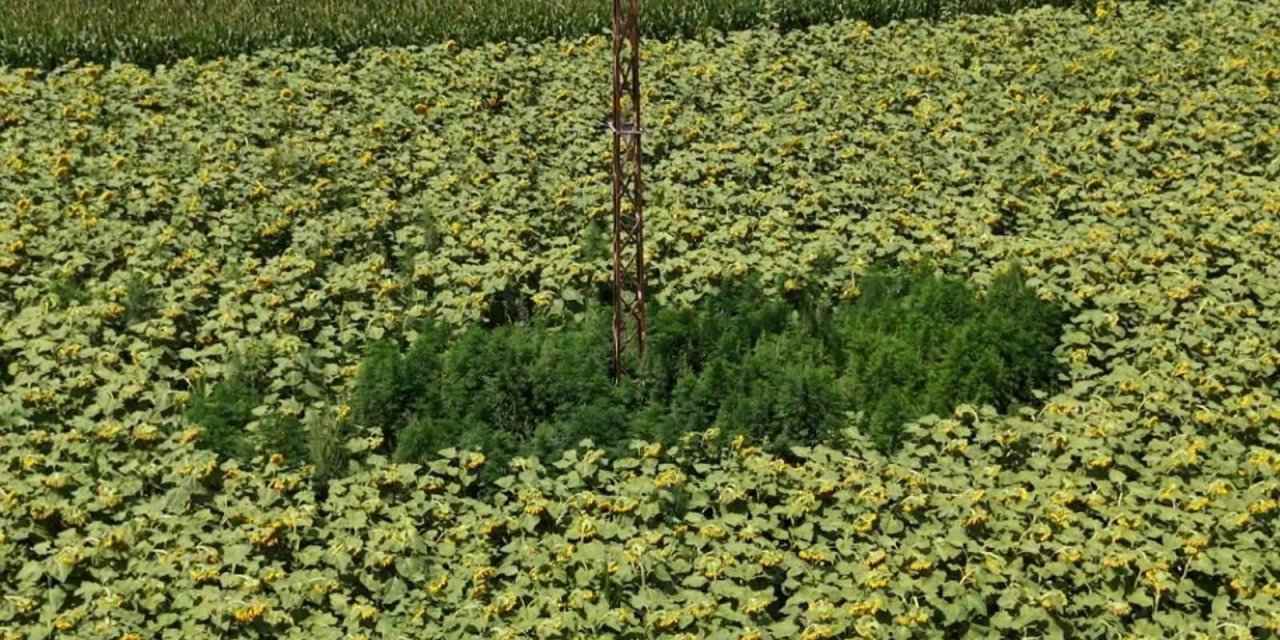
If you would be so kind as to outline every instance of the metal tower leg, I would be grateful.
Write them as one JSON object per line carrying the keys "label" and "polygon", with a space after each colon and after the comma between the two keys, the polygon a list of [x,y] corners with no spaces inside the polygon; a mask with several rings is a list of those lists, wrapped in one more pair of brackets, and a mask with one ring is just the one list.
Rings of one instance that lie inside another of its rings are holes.
{"label": "metal tower leg", "polygon": [[612,118],[610,124],[613,140],[612,178],[613,184],[613,222],[612,245],[613,273],[613,378],[616,383],[624,376],[624,352],[633,344],[639,357],[643,357],[646,341],[645,262],[643,244],[643,196],[641,140],[641,99],[639,71],[639,0],[613,0]]}

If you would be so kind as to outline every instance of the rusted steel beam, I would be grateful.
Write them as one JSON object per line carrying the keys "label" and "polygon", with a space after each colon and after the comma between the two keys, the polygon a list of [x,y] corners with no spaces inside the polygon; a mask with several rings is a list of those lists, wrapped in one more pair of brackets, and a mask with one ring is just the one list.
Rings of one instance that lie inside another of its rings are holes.
{"label": "rusted steel beam", "polygon": [[643,358],[646,341],[646,310],[642,159],[641,144],[641,118],[639,0],[613,0],[613,17],[612,110],[610,128],[612,135],[613,228],[612,237],[613,285],[613,379],[618,383],[625,374],[624,353],[634,346],[638,357]]}

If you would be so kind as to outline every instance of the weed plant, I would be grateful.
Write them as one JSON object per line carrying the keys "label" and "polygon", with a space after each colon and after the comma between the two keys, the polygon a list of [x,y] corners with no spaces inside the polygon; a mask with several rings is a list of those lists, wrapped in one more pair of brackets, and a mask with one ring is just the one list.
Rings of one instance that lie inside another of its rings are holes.
{"label": "weed plant", "polygon": [[517,325],[466,328],[455,336],[441,324],[428,324],[406,353],[387,343],[372,344],[361,367],[351,404],[356,423],[381,428],[388,447],[400,461],[426,461],[448,447],[485,452],[489,478],[502,473],[513,455],[554,459],[585,437],[621,456],[632,439],[672,443],[684,434],[714,426],[775,454],[787,456],[792,446],[839,443],[849,427],[862,431],[884,450],[898,447],[903,424],[928,414],[948,414],[960,403],[987,404],[1004,412],[1034,401],[1034,391],[1053,387],[1058,369],[1054,356],[1063,313],[1039,300],[1015,267],[998,276],[982,295],[965,283],[926,272],[873,274],[861,281],[862,295],[853,301],[827,301],[809,293],[782,300],[763,298],[759,285],[743,284],[710,296],[694,308],[651,307],[647,356],[623,384],[615,386],[609,380],[609,309],[600,307],[569,323],[542,316]]}
{"label": "weed plant", "polygon": [[[268,384],[261,374],[261,367],[252,357],[239,357],[233,362],[230,375],[213,385],[199,380],[193,386],[191,400],[186,411],[186,420],[202,429],[201,445],[226,457],[249,462],[255,455],[279,453],[293,464],[307,459],[308,449],[319,448],[327,453],[331,447],[321,444],[308,444],[308,435],[297,420],[275,416],[258,417],[254,411],[262,404]],[[256,429],[250,431],[250,426],[255,420],[259,423]]]}

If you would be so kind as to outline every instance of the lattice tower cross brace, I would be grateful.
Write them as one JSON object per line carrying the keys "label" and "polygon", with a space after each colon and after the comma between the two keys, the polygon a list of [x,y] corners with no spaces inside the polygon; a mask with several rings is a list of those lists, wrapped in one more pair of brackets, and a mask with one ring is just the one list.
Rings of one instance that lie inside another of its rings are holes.
{"label": "lattice tower cross brace", "polygon": [[646,318],[645,263],[643,241],[643,193],[641,141],[641,99],[639,71],[639,0],[612,0],[613,63],[612,68],[612,115],[610,125],[613,141],[612,174],[613,190],[612,277],[613,335],[613,380],[618,383],[624,375],[624,353],[633,344],[639,357],[643,358],[646,342]]}

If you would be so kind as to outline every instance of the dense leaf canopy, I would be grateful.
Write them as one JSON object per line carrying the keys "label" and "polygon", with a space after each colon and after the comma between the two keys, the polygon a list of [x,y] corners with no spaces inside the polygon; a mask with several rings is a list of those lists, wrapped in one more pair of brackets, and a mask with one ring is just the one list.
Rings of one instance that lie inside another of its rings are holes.
{"label": "dense leaf canopy", "polygon": [[607,43],[599,38],[524,46],[366,51],[345,63],[314,49],[144,70],[125,65],[63,68],[47,77],[0,68],[0,637],[9,638],[396,637],[766,638],[771,637],[1276,637],[1279,590],[1280,402],[1277,398],[1280,323],[1279,2],[1191,1],[1167,11],[1104,3],[1095,16],[1048,10],[874,30],[853,21],[783,35],[762,31],[650,46],[645,58],[654,281],[668,302],[693,301],[733,275],[757,272],[843,290],[873,261],[932,262],[985,288],[999,263],[1019,258],[1039,294],[1072,312],[1059,352],[1069,384],[1037,410],[1003,418],[967,410],[907,427],[917,446],[885,458],[869,446],[815,453],[799,468],[724,442],[606,461],[582,450],[562,468],[514,470],[505,499],[469,498],[467,452],[415,470],[360,456],[370,442],[352,438],[350,471],[317,500],[302,469],[263,460],[237,469],[198,449],[182,418],[192,380],[223,378],[236,351],[267,359],[270,390],[253,412],[326,424],[351,417],[337,402],[368,339],[412,340],[405,323],[433,315],[459,325],[482,318],[491,300],[509,294],[567,310],[607,276],[605,255],[583,249],[608,203],[607,142],[593,127],[606,113]]}

